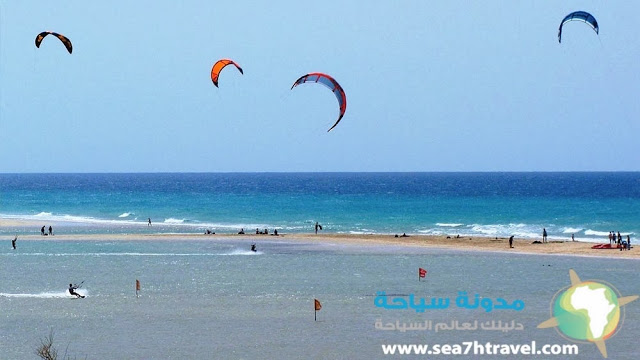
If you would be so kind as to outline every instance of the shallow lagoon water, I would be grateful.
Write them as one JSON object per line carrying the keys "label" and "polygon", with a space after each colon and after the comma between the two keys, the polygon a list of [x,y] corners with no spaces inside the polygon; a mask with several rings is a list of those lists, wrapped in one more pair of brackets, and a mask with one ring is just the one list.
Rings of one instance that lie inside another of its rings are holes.
{"label": "shallow lagoon water", "polygon": [[[597,258],[469,252],[389,246],[361,247],[350,245],[310,244],[291,241],[259,241],[257,254],[248,250],[254,238],[232,240],[134,241],[24,241],[15,252],[7,247],[0,252],[0,350],[3,359],[33,359],[36,346],[52,330],[59,349],[74,357],[92,359],[212,359],[364,359],[383,358],[381,344],[417,344],[454,343],[477,340],[511,344],[526,343],[571,344],[553,329],[536,329],[538,324],[550,317],[550,302],[557,291],[569,285],[569,268],[575,269],[582,279],[604,280],[614,285],[622,295],[640,295],[640,287],[634,279],[640,270],[640,261]],[[381,290],[392,296],[440,297],[454,300],[461,291],[493,299],[522,300],[526,305],[522,311],[448,308],[419,313],[413,310],[392,310],[374,306],[374,299]],[[380,331],[373,326],[378,319],[384,322],[513,320],[523,324],[523,331]],[[640,303],[633,302],[625,307],[625,320],[618,333],[606,342],[611,359],[632,359],[636,351],[635,340],[640,332]],[[82,282],[87,298],[77,300],[63,295],[68,282]],[[579,359],[601,359],[593,344],[579,344]],[[314,322],[313,298],[319,299],[323,306]],[[429,270],[426,280],[418,281],[417,270],[420,266]],[[140,298],[135,295],[135,279],[141,282]]]}

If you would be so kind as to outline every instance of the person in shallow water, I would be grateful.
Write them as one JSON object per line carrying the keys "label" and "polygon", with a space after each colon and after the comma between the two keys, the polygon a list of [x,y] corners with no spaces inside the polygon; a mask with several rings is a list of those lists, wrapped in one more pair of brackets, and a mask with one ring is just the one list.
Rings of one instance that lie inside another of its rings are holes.
{"label": "person in shallow water", "polygon": [[75,291],[78,288],[72,284],[69,284],[69,288],[68,290],[70,294],[77,297],[78,298],[83,298],[86,296],[81,295]]}
{"label": "person in shallow water", "polygon": [[255,243],[251,245],[251,251],[256,252],[257,250],[256,248],[256,244]]}

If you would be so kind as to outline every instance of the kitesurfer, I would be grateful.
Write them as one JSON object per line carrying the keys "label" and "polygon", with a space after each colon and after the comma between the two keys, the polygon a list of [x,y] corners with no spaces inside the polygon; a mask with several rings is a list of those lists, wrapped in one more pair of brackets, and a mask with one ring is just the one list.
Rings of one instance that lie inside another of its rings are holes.
{"label": "kitesurfer", "polygon": [[16,243],[18,236],[16,235],[12,241],[11,244],[12,242],[12,246],[15,251],[16,247]]}
{"label": "kitesurfer", "polygon": [[256,252],[257,252],[256,245],[255,243],[251,245],[251,251]]}
{"label": "kitesurfer", "polygon": [[73,285],[74,284],[69,284],[69,288],[68,290],[70,294],[77,297],[78,298],[83,298],[86,296],[81,295],[75,291],[78,287]]}

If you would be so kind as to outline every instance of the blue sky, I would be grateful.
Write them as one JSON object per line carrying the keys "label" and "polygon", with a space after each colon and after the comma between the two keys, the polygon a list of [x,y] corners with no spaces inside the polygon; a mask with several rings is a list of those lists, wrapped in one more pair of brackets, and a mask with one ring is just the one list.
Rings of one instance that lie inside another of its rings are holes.
{"label": "blue sky", "polygon": [[[0,1],[0,172],[160,172],[361,171],[640,171],[640,47],[636,31],[640,1],[448,1],[324,1],[319,3],[295,1],[171,1],[54,1]],[[331,133],[326,132],[339,115],[335,96],[322,85],[305,84],[290,90],[295,79],[309,72],[327,72],[341,84],[347,95],[347,111],[341,122]],[[591,12],[601,25],[598,36],[586,25],[575,21],[564,26],[562,45],[557,42],[557,29],[563,17],[576,9]],[[229,67],[220,75],[220,88],[214,87],[209,77],[212,65],[220,58],[232,58],[244,68],[244,76]],[[71,56],[56,38],[46,37],[39,49],[34,46],[35,35],[47,29],[69,36],[75,48]]]}

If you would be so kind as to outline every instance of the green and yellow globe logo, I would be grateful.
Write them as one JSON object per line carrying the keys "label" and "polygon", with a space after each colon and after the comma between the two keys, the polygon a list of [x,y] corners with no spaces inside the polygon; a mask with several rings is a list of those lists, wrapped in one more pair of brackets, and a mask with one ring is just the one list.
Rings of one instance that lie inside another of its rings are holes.
{"label": "green and yellow globe logo", "polygon": [[607,357],[606,347],[604,341],[615,334],[621,319],[621,307],[630,302],[636,300],[639,296],[618,297],[618,292],[610,285],[593,281],[581,281],[573,269],[569,271],[571,285],[565,290],[559,291],[552,301],[551,311],[553,317],[538,325],[538,328],[556,327],[559,332],[568,338],[578,341],[586,341],[595,343],[603,356]]}
{"label": "green and yellow globe logo", "polygon": [[616,292],[608,286],[601,283],[589,281],[571,287],[557,296],[553,305],[553,315],[558,321],[558,330],[569,338],[594,342],[601,339],[608,339],[616,331],[620,318],[620,309]]}

